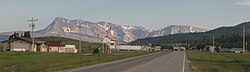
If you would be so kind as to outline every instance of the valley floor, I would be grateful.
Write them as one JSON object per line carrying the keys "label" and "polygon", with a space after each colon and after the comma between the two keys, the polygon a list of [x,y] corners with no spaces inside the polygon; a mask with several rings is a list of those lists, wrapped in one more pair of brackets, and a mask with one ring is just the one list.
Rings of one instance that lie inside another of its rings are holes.
{"label": "valley floor", "polygon": [[50,53],[32,52],[0,52],[0,72],[39,72],[37,71],[48,72],[55,71],[72,68],[78,67],[82,67],[91,65],[103,63],[116,60],[132,57],[146,54],[153,53],[155,52],[131,51],[121,51],[120,53],[113,55],[101,55],[100,57],[97,55],[86,56],[86,55],[80,53],[76,54],[72,54],[56,53]]}

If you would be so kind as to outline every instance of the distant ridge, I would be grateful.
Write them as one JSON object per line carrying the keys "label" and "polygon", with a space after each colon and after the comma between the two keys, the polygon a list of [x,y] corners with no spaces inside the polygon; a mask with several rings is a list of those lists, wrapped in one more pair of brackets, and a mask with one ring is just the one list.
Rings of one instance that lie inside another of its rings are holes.
{"label": "distant ridge", "polygon": [[[83,28],[80,30],[84,33],[79,34],[79,30],[77,26],[77,20],[69,20],[65,18],[61,17],[56,17],[51,24],[50,24],[45,28],[41,30],[36,31],[35,34],[36,37],[50,36],[54,36],[65,37],[75,39],[79,39],[79,35],[82,36],[82,40],[84,41],[91,42],[101,42],[102,33],[105,33],[105,29],[111,27],[112,29],[113,38],[117,39],[119,42],[124,43],[130,42],[138,39],[150,37],[155,37],[168,35],[173,34],[184,33],[188,33],[205,32],[209,30],[205,29],[194,27],[182,25],[171,25],[162,29],[158,30],[150,30],[139,26],[127,25],[121,25],[115,24],[108,22],[102,21],[97,23],[88,21],[78,20],[79,22],[79,24],[83,24]],[[9,35],[13,32],[4,32],[6,33],[1,33],[1,35]]]}
{"label": "distant ridge", "polygon": [[[222,37],[223,36],[232,35],[236,35],[240,37],[242,36],[242,30],[244,26],[246,29],[246,31],[247,39],[250,35],[250,22],[245,22],[240,24],[239,24],[235,26],[225,27],[216,28],[216,29],[205,32],[199,33],[192,33],[180,34],[176,34],[164,36],[158,37],[153,37],[141,39],[139,39],[135,41],[131,42],[132,43],[150,44],[162,44],[175,43],[179,43],[183,42],[188,43],[193,43],[195,39],[198,42],[200,42],[204,40],[208,40],[212,38],[212,36],[214,36],[218,38]],[[240,38],[239,40],[241,40]],[[248,40],[250,40],[249,38]]]}

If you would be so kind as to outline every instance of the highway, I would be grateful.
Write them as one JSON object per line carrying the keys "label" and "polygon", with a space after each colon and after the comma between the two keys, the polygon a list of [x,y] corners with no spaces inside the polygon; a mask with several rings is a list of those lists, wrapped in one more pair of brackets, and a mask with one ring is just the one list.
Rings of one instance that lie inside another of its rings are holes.
{"label": "highway", "polygon": [[188,61],[186,55],[184,51],[175,51],[173,52],[167,52],[155,53],[153,54],[136,57],[120,60],[115,61],[101,64],[85,67],[73,69],[65,70],[61,72],[191,72]]}

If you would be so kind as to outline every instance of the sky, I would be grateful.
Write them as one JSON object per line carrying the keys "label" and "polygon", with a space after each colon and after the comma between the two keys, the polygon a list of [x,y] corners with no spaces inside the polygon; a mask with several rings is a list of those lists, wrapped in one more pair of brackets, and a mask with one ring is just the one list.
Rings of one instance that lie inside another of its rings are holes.
{"label": "sky", "polygon": [[115,24],[124,25],[130,25],[141,26],[153,30],[159,30],[170,25],[186,25],[203,28],[211,30],[219,27],[226,26],[233,26],[243,22],[250,21],[250,0],[0,0],[0,32],[16,31],[21,30],[30,30],[29,26],[30,22],[26,21],[32,17],[38,19],[35,30],[39,30],[44,28],[50,24],[57,17],[63,17],[72,20],[77,19],[81,19],[87,21],[97,22],[102,21],[110,22]]}

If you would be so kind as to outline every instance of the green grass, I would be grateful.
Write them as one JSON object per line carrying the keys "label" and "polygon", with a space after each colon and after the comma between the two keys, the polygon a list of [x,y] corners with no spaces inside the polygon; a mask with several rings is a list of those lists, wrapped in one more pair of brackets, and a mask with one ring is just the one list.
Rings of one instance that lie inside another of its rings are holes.
{"label": "green grass", "polygon": [[[0,52],[0,72],[39,72],[37,71],[46,72],[57,71],[59,70],[86,66],[112,61],[126,58],[136,56],[152,53],[154,53],[150,51],[146,52],[140,51],[122,51],[116,55],[110,55],[104,54],[100,57],[97,55],[85,56],[86,52],[90,52],[97,48],[101,46],[101,44],[97,43],[90,43],[82,41],[82,52],[80,53],[75,54],[57,53],[47,53],[49,52],[44,53],[38,52]],[[37,39],[47,41],[62,41],[66,44],[72,45],[76,45],[76,48],[78,48],[79,41],[77,40],[67,38],[59,37],[55,37],[52,36],[48,37],[39,37],[35,39]]]}
{"label": "green grass", "polygon": [[187,51],[187,53],[188,57],[191,62],[191,67],[194,72],[241,72],[250,71],[250,54],[242,54],[226,53],[217,53],[203,52],[199,52]]}
{"label": "green grass", "polygon": [[107,62],[130,57],[137,56],[145,54],[154,53],[152,52],[133,51],[122,51],[117,55],[101,55],[101,57],[97,56],[99,55],[85,56],[80,53],[76,54],[72,54],[54,53],[49,53],[31,52],[0,52],[0,72],[6,72],[6,71],[10,72],[14,71],[23,72],[35,72],[39,71],[46,72],[56,71],[59,70],[72,68],[86,66]]}

